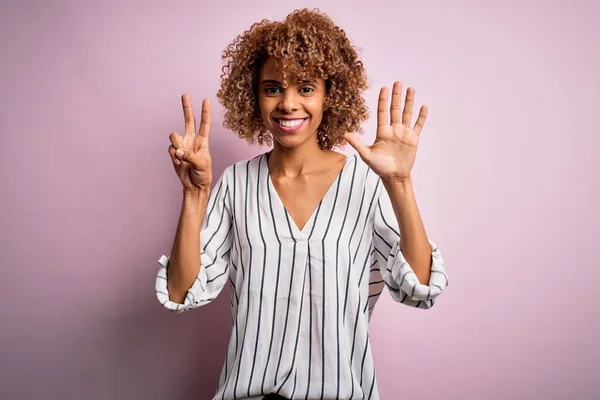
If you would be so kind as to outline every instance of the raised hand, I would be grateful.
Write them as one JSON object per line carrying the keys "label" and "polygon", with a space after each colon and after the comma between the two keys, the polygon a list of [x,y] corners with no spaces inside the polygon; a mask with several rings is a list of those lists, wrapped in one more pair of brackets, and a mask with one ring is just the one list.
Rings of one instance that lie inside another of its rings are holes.
{"label": "raised hand", "polygon": [[394,181],[400,181],[409,179],[415,160],[419,137],[427,116],[428,108],[424,104],[421,108],[415,125],[411,128],[415,92],[414,88],[408,88],[404,108],[401,113],[402,82],[395,82],[393,86],[391,106],[388,115],[388,90],[385,86],[380,90],[377,119],[377,132],[375,141],[371,146],[367,146],[356,136],[352,134],[343,135],[347,142],[354,147],[365,162],[373,171],[383,179]]}
{"label": "raised hand", "polygon": [[211,118],[211,106],[209,100],[205,99],[202,104],[202,112],[198,135],[196,135],[196,122],[190,97],[185,94],[182,97],[182,102],[185,124],[185,133],[183,137],[175,132],[171,133],[169,137],[171,144],[169,148],[169,153],[172,159],[175,170],[184,187],[184,191],[210,190],[210,186],[212,181],[212,166],[211,157],[209,151],[209,138]]}

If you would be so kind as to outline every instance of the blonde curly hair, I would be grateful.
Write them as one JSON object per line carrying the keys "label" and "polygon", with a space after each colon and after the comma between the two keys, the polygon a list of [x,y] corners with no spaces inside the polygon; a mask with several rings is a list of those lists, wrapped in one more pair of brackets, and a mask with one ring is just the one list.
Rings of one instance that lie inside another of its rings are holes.
{"label": "blonde curly hair", "polygon": [[295,10],[282,21],[263,20],[236,37],[225,49],[222,54],[224,65],[222,69],[221,84],[217,97],[225,109],[223,126],[235,132],[241,138],[252,144],[271,145],[273,139],[262,119],[258,102],[258,80],[261,67],[268,58],[275,58],[282,67],[283,80],[294,79],[298,80],[322,78],[326,81],[327,93],[322,121],[317,131],[319,147],[330,149],[345,145],[343,135],[347,133],[362,133],[361,125],[368,117],[368,110],[362,94],[368,87],[366,72],[356,50],[346,35],[345,31],[334,24],[330,17],[316,9]]}

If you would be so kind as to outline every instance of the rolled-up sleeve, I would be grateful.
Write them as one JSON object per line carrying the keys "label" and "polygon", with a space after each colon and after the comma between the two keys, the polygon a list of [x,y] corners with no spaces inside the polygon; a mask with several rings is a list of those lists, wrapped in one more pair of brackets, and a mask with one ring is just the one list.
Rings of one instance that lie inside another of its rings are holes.
{"label": "rolled-up sleeve", "polygon": [[227,182],[227,171],[226,169],[211,192],[207,206],[200,235],[201,253],[201,263],[199,273],[191,287],[189,288],[183,304],[177,303],[170,300],[167,288],[169,257],[162,254],[158,261],[161,265],[156,278],[155,286],[157,298],[162,305],[173,312],[182,312],[208,304],[217,297],[228,281],[230,253],[232,244],[232,216],[229,199],[229,192]]}
{"label": "rolled-up sleeve", "polygon": [[374,255],[378,264],[381,275],[394,301],[410,306],[420,308],[431,308],[434,304],[437,297],[442,293],[449,283],[442,256],[438,247],[432,240],[428,238],[431,249],[432,261],[430,278],[428,284],[421,284],[414,271],[404,256],[400,247],[400,235],[396,217],[386,190],[380,186],[380,191],[377,204],[373,218],[373,233]]}

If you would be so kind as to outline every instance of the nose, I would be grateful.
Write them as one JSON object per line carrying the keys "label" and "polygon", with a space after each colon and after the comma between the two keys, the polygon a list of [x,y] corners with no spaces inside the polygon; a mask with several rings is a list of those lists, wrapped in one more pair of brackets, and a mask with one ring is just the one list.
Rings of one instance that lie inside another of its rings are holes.
{"label": "nose", "polygon": [[279,101],[278,109],[287,113],[291,113],[299,109],[299,107],[297,94],[292,90],[286,88],[283,92],[281,99],[280,103]]}

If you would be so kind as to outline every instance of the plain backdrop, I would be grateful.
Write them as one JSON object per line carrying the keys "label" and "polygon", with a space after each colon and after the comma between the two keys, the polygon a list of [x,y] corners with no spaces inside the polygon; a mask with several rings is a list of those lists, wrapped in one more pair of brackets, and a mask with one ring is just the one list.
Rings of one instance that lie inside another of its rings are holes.
{"label": "plain backdrop", "polygon": [[268,149],[250,146],[222,127],[222,109],[216,99],[221,69],[221,51],[237,35],[262,18],[281,19],[295,8],[318,7],[344,28],[361,53],[371,81],[366,97],[373,117],[364,125],[364,140],[369,144],[374,138],[376,100],[379,88],[400,80],[416,88],[418,105],[426,103],[431,111],[422,135],[414,172],[415,192],[428,235],[440,246],[450,277],[450,285],[431,311],[411,309],[393,302],[386,292],[376,308],[370,328],[382,399],[591,399],[600,397],[599,302],[597,295],[600,272],[598,124],[600,81],[600,2],[590,1],[366,1],[362,2],[312,1],[19,1],[0,2],[0,256],[0,399],[146,399],[210,399],[216,387],[230,333],[229,288],[211,305],[177,316],[162,308],[155,297],[154,282],[160,254],[170,254],[183,194],[167,153],[169,132],[183,130],[180,95],[189,92],[198,112],[203,97],[213,100],[212,150],[215,175],[234,162],[252,157]]}

